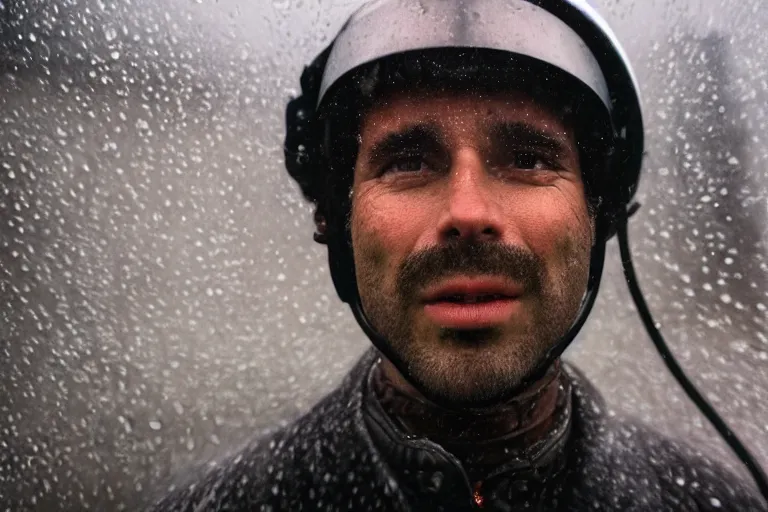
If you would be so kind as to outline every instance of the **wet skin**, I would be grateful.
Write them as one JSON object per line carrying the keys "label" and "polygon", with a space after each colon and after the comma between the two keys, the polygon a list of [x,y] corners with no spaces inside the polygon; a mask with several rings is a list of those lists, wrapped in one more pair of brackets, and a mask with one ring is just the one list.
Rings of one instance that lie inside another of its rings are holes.
{"label": "wet skin", "polygon": [[[350,228],[359,289],[364,309],[376,327],[409,366],[416,384],[442,400],[462,407],[501,398],[536,366],[545,353],[568,329],[574,319],[586,287],[594,226],[586,202],[574,133],[557,113],[521,94],[487,96],[445,93],[399,95],[380,102],[363,117],[354,175]],[[394,379],[409,387],[392,365],[384,365]]]}

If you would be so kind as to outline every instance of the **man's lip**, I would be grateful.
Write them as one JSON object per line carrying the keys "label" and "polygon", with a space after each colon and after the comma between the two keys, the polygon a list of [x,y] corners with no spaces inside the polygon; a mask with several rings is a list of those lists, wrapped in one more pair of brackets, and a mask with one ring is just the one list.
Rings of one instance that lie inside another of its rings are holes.
{"label": "man's lip", "polygon": [[426,303],[431,303],[441,301],[453,296],[471,296],[498,295],[507,298],[518,298],[522,293],[522,287],[506,279],[489,277],[460,277],[443,281],[426,289],[422,299]]}

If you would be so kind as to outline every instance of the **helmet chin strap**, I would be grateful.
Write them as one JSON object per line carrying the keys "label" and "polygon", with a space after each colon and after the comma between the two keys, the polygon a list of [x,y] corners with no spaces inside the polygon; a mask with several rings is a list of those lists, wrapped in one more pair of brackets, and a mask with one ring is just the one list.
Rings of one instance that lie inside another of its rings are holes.
{"label": "helmet chin strap", "polygon": [[[502,401],[509,399],[543,376],[549,368],[562,354],[575,338],[585,322],[594,304],[601,280],[604,263],[606,237],[597,237],[598,242],[593,246],[591,253],[590,268],[587,288],[575,320],[567,332],[554,346],[550,348],[534,369],[516,386],[507,390],[502,397]],[[370,321],[363,308],[359,294],[355,288],[354,298],[349,304],[355,318],[364,332],[374,345],[397,369],[403,377],[428,399],[445,408],[452,409],[456,407],[435,396],[418,383],[411,371],[409,366],[392,348],[383,335],[378,332]],[[495,405],[499,399],[486,403],[478,402],[474,408],[481,409]]]}

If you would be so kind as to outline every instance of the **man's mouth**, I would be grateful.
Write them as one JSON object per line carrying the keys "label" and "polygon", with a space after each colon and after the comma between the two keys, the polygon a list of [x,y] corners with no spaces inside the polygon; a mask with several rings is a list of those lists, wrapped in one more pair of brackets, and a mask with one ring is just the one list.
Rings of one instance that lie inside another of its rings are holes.
{"label": "man's mouth", "polygon": [[440,327],[458,329],[479,329],[497,326],[509,320],[519,306],[522,289],[518,286],[498,278],[455,278],[429,288],[423,296],[424,311],[429,319]]}
{"label": "man's mouth", "polygon": [[473,295],[468,294],[464,295],[449,295],[438,297],[432,300],[426,301],[426,303],[450,302],[453,303],[464,303],[469,304],[483,302],[489,302],[499,300],[508,299],[512,298],[502,294],[491,294]]}
{"label": "man's mouth", "polygon": [[457,276],[438,283],[427,288],[422,295],[422,299],[425,303],[442,302],[472,303],[477,302],[486,302],[497,300],[517,298],[522,294],[522,287],[518,284],[503,278],[490,276],[484,277],[469,277]]}

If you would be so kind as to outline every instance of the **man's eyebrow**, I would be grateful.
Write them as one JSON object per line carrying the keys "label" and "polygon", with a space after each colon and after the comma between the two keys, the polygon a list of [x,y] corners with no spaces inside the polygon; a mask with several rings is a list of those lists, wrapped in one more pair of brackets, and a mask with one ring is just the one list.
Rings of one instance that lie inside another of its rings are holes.
{"label": "man's eyebrow", "polygon": [[379,163],[395,154],[411,151],[434,151],[444,146],[444,139],[436,123],[432,122],[424,122],[426,123],[411,124],[387,134],[372,145],[369,151],[368,162],[372,165]]}
{"label": "man's eyebrow", "polygon": [[570,147],[558,137],[551,133],[524,122],[498,122],[493,125],[489,131],[491,142],[495,145],[500,145],[503,147],[521,147],[538,148],[546,150],[555,155],[564,156],[570,153]]}

